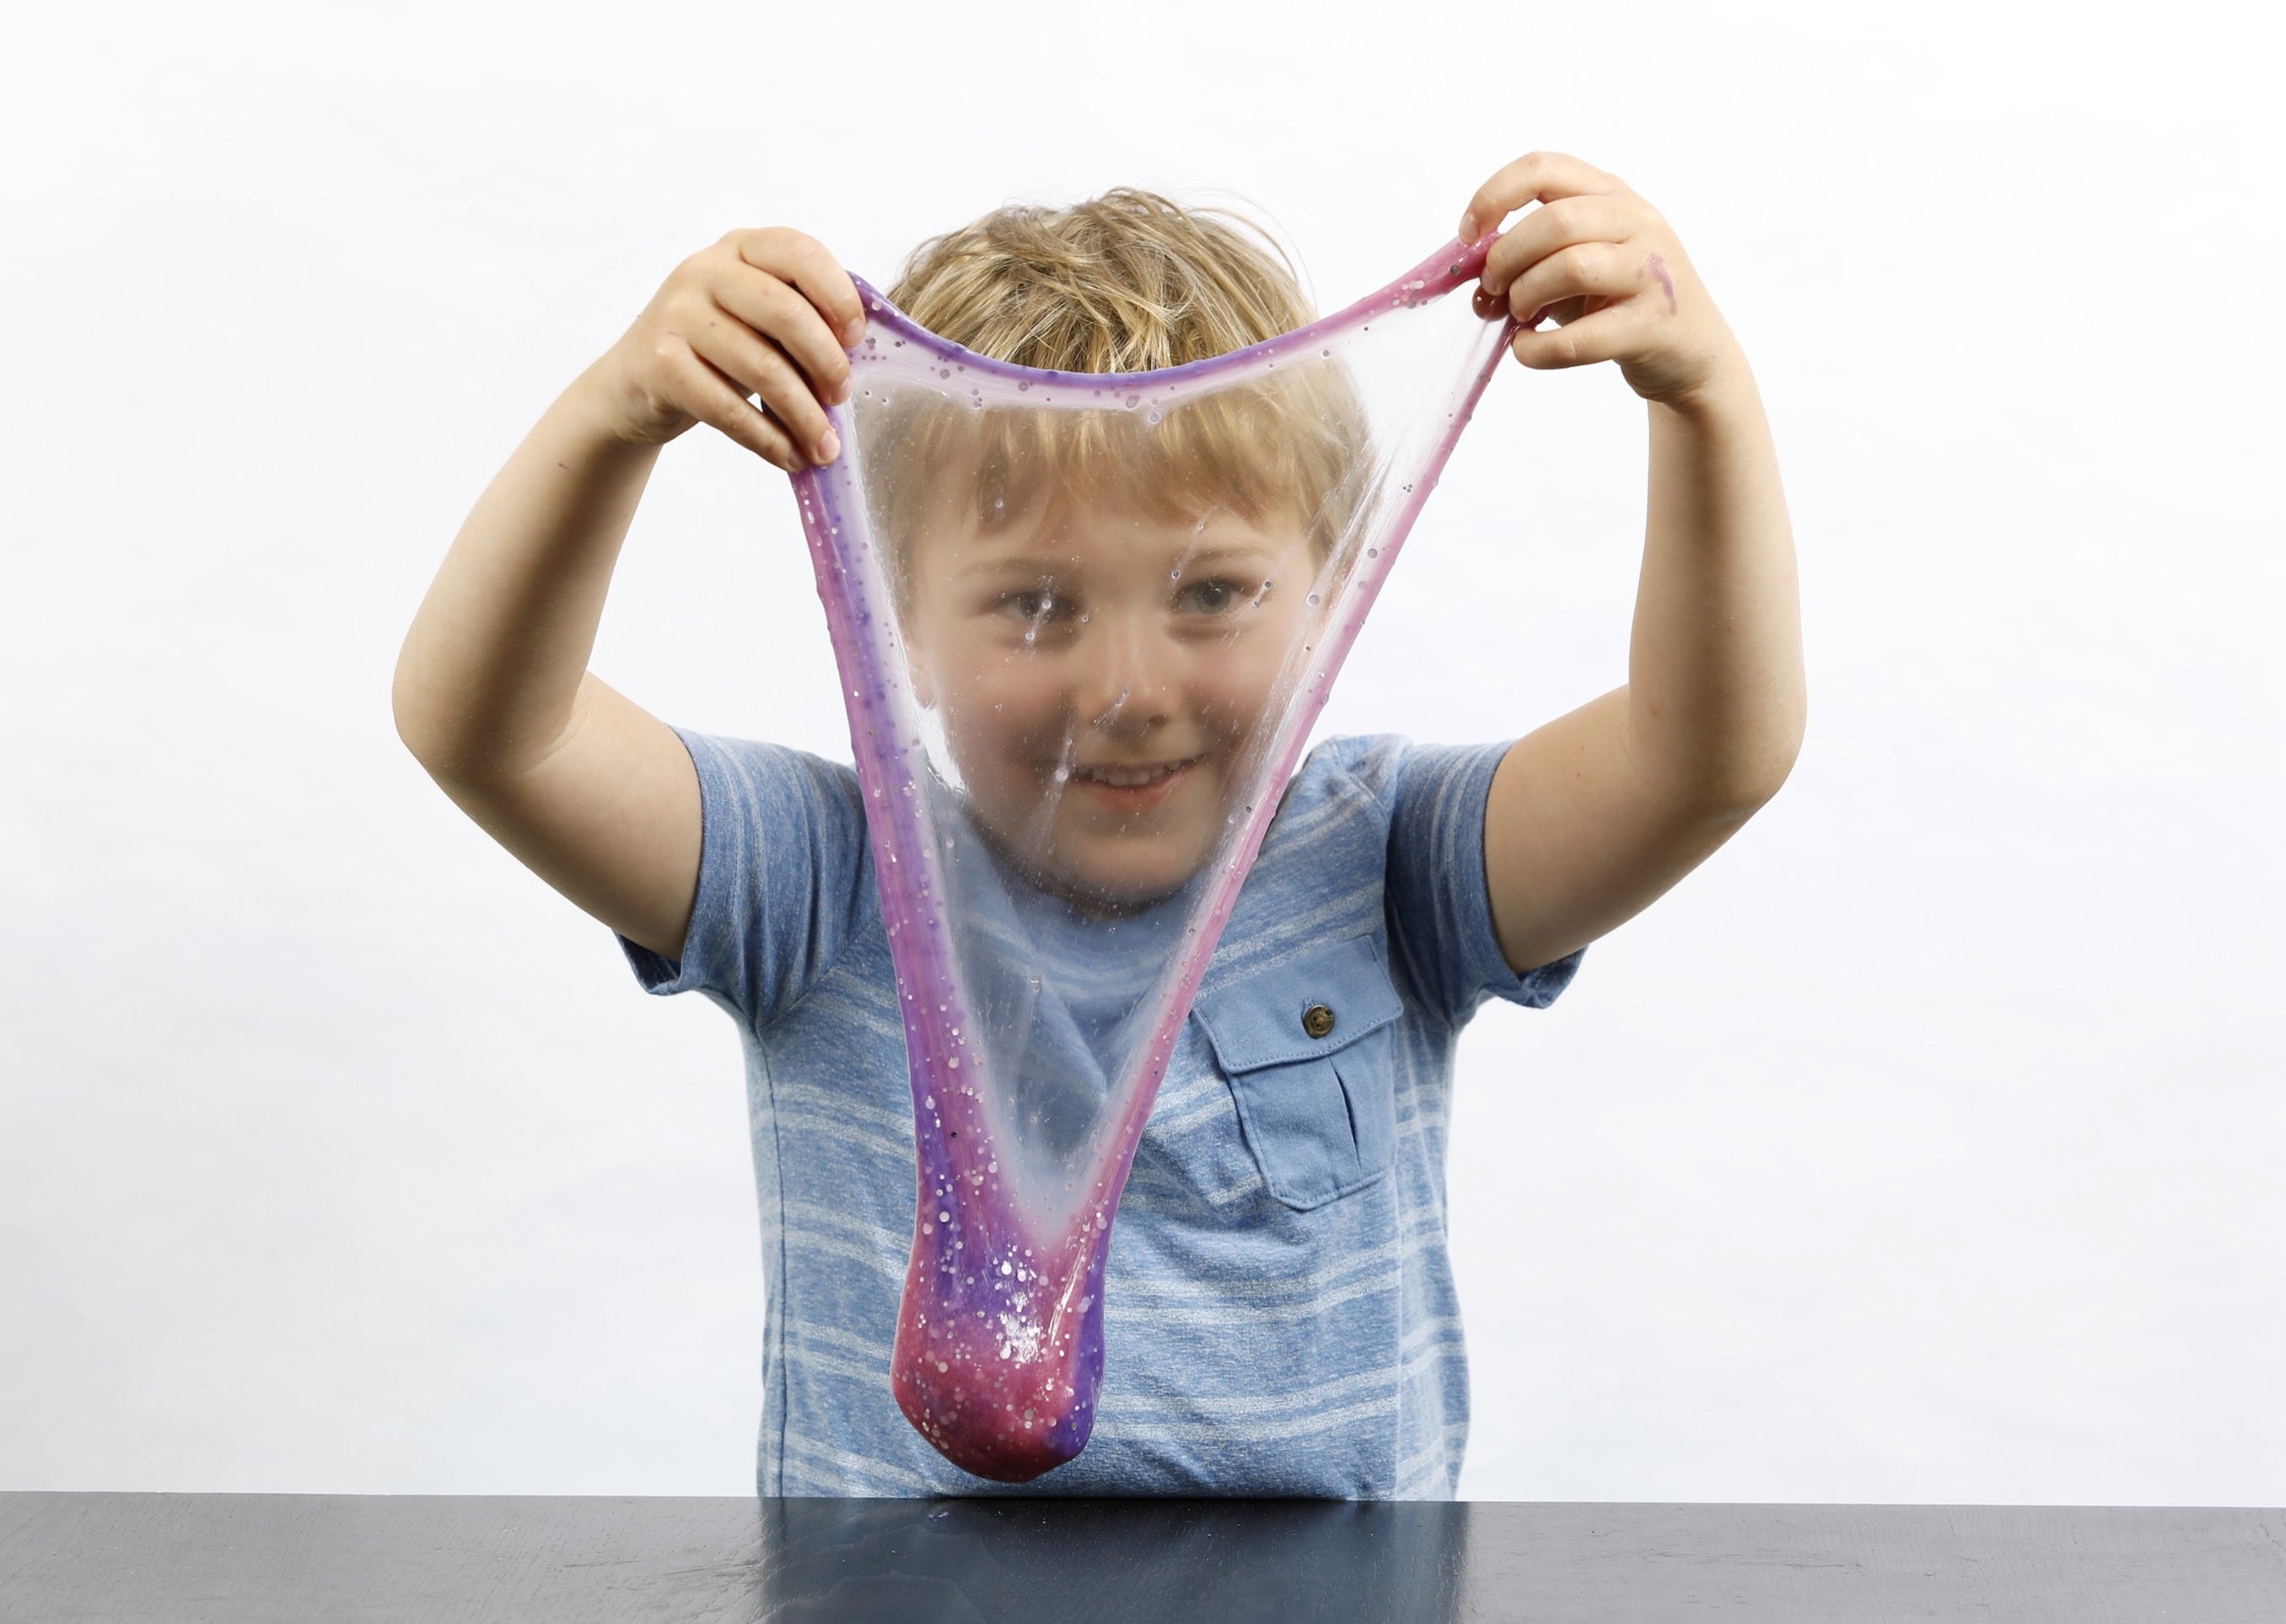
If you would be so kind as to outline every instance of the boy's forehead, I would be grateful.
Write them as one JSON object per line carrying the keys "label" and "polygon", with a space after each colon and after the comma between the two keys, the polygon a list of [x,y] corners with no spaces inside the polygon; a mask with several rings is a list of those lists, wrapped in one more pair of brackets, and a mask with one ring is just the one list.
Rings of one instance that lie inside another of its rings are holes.
{"label": "boy's forehead", "polygon": [[1159,517],[1109,506],[1072,506],[988,525],[978,519],[926,526],[916,563],[963,574],[1011,568],[1068,568],[1078,564],[1116,565],[1123,561],[1199,567],[1243,558],[1271,559],[1307,545],[1302,523],[1260,524],[1227,509],[1208,511],[1188,520]]}

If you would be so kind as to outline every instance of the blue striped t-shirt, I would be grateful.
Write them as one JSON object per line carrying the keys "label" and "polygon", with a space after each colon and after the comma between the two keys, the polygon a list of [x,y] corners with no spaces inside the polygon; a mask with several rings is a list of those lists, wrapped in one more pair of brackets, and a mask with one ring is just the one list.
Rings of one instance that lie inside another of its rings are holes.
{"label": "blue striped t-shirt", "polygon": [[[1105,1281],[1106,1368],[1092,1439],[1080,1456],[1014,1493],[1439,1498],[1454,1493],[1467,1436],[1468,1371],[1446,1239],[1445,1163],[1452,1059],[1458,1031],[1487,996],[1544,1008],[1572,979],[1580,953],[1517,976],[1495,944],[1483,867],[1483,808],[1504,745],[1437,747],[1381,735],[1323,741],[1296,773],[1209,966],[1144,1134],[1115,1223]],[[905,1043],[855,770],[786,747],[677,729],[698,769],[705,829],[695,909],[679,965],[619,938],[648,991],[701,991],[737,1020],[743,1037],[767,1286],[757,1491],[763,1495],[901,1495],[1011,1492],[954,1468],[909,1426],[892,1397],[888,1366],[914,1222],[915,1162]],[[1300,1016],[1319,1003],[1336,1012],[1333,1030],[1312,1039]]]}

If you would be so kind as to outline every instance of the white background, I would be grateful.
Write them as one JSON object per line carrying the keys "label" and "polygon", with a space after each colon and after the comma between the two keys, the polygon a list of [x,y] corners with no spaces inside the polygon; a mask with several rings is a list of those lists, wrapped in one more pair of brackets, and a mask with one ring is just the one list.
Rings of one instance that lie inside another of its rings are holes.
{"label": "white background", "polygon": [[[1484,1498],[2276,1504],[2286,1498],[2282,878],[2281,227],[2263,52],[2222,10],[1958,5],[1293,6],[248,5],[16,8],[0,41],[0,1488],[744,1494],[753,1487],[761,1288],[736,1031],[704,1001],[644,998],[610,940],[460,816],[395,740],[388,685],[398,641],[465,509],[551,396],[620,331],[675,261],[736,225],[798,224],[884,282],[913,242],[1008,200],[1064,201],[1126,181],[1255,205],[1297,246],[1327,307],[1377,286],[1446,238],[1482,177],[1531,147],[1573,151],[1627,177],[1671,219],[1755,363],[1777,429],[1801,549],[1812,713],[1805,753],[1779,800],[1678,890],[1598,945],[1553,1010],[1488,1009],[1463,1045],[1451,1188],[1477,1410],[1463,1492]],[[1610,367],[1557,376],[1504,367],[1343,679],[1328,725],[1460,741],[1516,735],[1622,682],[1643,512],[1644,412]],[[819,615],[783,477],[703,431],[669,449],[635,527],[595,656],[598,673],[667,720],[847,753]]]}

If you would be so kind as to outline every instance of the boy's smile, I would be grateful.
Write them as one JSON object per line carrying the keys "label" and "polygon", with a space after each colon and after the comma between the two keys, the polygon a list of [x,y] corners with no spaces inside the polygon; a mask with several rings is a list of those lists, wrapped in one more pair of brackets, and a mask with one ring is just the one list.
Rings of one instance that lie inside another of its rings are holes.
{"label": "boy's smile", "polygon": [[1202,757],[1194,756],[1178,761],[1142,764],[1114,762],[1076,764],[1072,770],[1072,781],[1122,809],[1131,809],[1163,802],[1178,777],[1197,765]]}
{"label": "boy's smile", "polygon": [[1316,558],[1301,526],[1266,528],[1221,509],[1191,524],[1075,505],[987,527],[974,523],[912,540],[906,630],[918,700],[942,721],[955,770],[985,833],[1041,885],[1095,912],[1125,912],[1171,896],[1204,865],[1237,813],[1242,779],[1256,765],[1247,750],[1273,709],[1275,687],[1314,609]]}

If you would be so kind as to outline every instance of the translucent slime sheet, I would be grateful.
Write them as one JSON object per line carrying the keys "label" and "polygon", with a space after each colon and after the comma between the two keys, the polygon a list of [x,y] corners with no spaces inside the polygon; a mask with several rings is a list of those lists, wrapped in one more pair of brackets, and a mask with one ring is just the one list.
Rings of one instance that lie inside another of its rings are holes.
{"label": "translucent slime sheet", "polygon": [[920,329],[861,282],[869,329],[854,352],[852,399],[832,413],[844,455],[793,477],[844,687],[909,1050],[918,1158],[916,1230],[893,1358],[893,1391],[910,1422],[949,1460],[981,1478],[1024,1482],[1076,1455],[1090,1437],[1103,1363],[1103,1269],[1114,1217],[1139,1137],[1200,979],[1342,660],[1515,327],[1470,296],[1489,243],[1455,242],[1368,299],[1299,331],[1203,363],[1134,374],[1032,370],[988,359]]}

